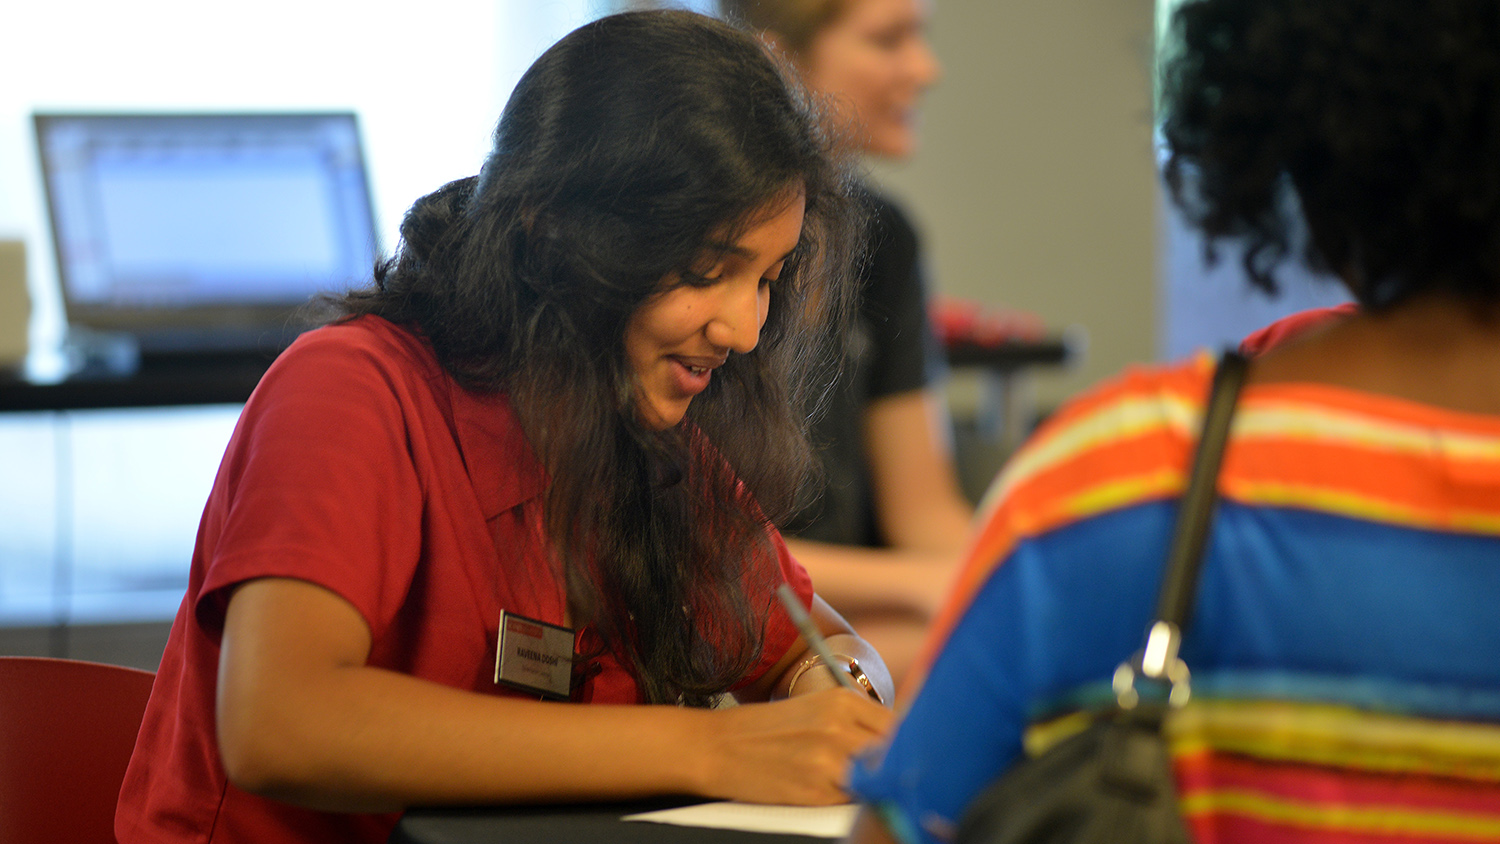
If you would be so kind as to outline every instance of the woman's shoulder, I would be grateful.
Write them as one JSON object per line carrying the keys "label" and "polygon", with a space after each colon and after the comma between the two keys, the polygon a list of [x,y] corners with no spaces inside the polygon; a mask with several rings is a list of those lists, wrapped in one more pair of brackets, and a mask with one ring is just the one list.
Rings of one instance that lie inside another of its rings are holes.
{"label": "woman's shoulder", "polygon": [[[1119,443],[1161,436],[1187,445],[1194,441],[1213,378],[1216,358],[1206,350],[1172,363],[1133,365],[1065,402],[1043,422],[1011,461],[1012,471],[1054,465],[1065,460],[1084,459],[1101,450],[1115,450]],[[1395,428],[1434,435],[1463,432],[1500,438],[1500,418],[1438,408],[1394,397],[1330,384],[1302,381],[1257,381],[1252,378],[1240,398],[1236,431],[1248,430],[1258,440],[1320,440],[1309,431],[1338,428],[1347,432],[1377,428]],[[1136,451],[1133,460],[1144,461],[1160,458],[1165,452]]]}
{"label": "woman's shoulder", "polygon": [[272,364],[253,393],[248,407],[253,410],[266,410],[271,406],[349,407],[391,407],[450,404],[455,385],[424,338],[413,331],[375,316],[365,315],[315,328],[300,335]]}
{"label": "woman's shoulder", "polygon": [[306,374],[310,369],[344,373],[352,369],[374,369],[392,373],[407,371],[419,377],[428,378],[441,375],[443,371],[429,343],[413,329],[398,325],[374,315],[363,315],[335,322],[308,331],[298,337],[276,360],[270,371],[292,369]]}
{"label": "woman's shoulder", "polygon": [[432,357],[430,345],[415,329],[398,325],[376,315],[361,315],[335,321],[308,331],[299,336],[283,355],[336,354],[343,352],[364,353],[392,357]]}
{"label": "woman's shoulder", "polygon": [[[1220,485],[1224,492],[1247,506],[1296,504],[1308,510],[1345,512],[1340,502],[1366,502],[1351,513],[1364,514],[1378,500],[1389,511],[1425,508],[1437,515],[1458,498],[1473,502],[1492,500],[1500,479],[1500,417],[1461,412],[1338,385],[1300,381],[1250,382],[1240,396]],[[1213,377],[1215,359],[1206,352],[1177,363],[1134,367],[1063,405],[1009,461],[981,508],[983,516],[996,515],[1003,504],[1011,522],[1055,526],[1178,494],[1184,484]]]}

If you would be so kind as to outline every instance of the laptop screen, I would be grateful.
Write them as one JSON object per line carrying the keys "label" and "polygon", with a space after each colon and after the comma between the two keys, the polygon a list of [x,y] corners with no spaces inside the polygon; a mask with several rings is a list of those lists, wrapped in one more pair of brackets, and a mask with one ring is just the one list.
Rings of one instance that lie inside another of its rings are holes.
{"label": "laptop screen", "polygon": [[36,114],[34,121],[69,332],[129,334],[144,354],[278,350],[296,335],[295,310],[317,292],[341,290],[367,282],[378,251],[369,187],[356,117],[351,113],[258,113],[250,114]]}

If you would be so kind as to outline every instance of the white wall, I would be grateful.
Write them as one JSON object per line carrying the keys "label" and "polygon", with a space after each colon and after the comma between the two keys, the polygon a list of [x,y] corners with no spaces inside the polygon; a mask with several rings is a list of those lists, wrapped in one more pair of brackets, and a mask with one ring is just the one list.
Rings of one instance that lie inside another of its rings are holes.
{"label": "white wall", "polygon": [[[413,200],[449,180],[476,172],[488,148],[490,131],[516,78],[547,45],[597,10],[591,0],[426,0],[422,2],[270,0],[233,4],[187,0],[21,0],[11,0],[0,19],[0,237],[23,239],[27,243],[34,347],[55,347],[61,336],[62,318],[30,119],[32,110],[218,110],[353,109],[361,118],[376,207],[387,250],[394,245],[400,217]],[[227,407],[0,415],[0,624],[122,620],[169,616],[182,592],[200,510],[239,408]]]}
{"label": "white wall", "polygon": [[427,0],[417,3],[388,0],[257,0],[241,4],[196,0],[33,0],[8,5],[3,20],[5,43],[0,56],[0,208],[0,237],[19,237],[27,242],[35,345],[55,345],[62,324],[29,115],[32,110],[118,110],[353,109],[360,114],[384,245],[392,247],[401,215],[414,199],[448,180],[476,172],[487,149],[490,132],[513,82],[536,55],[590,12],[590,0]]}
{"label": "white wall", "polygon": [[[1037,312],[1052,326],[1081,325],[1089,338],[1084,362],[1069,372],[1042,371],[1036,380],[1037,399],[1044,408],[1131,363],[1178,357],[1196,348],[1220,346],[1291,311],[1346,300],[1342,290],[1294,269],[1287,273],[1284,296],[1274,301],[1248,289],[1231,247],[1218,267],[1205,267],[1200,239],[1165,205],[1156,176],[1153,148],[1152,69],[1156,12],[1154,0],[936,0],[930,38],[947,74],[929,96],[922,148],[911,162],[876,167],[877,178],[906,200],[926,232],[930,267],[937,290],[996,304],[1010,304]],[[951,392],[960,410],[975,399],[973,386],[958,376]]]}
{"label": "white wall", "polygon": [[1153,359],[1157,315],[1156,264],[1157,215],[1152,145],[1151,79],[1154,9],[1153,0],[937,0],[930,36],[946,75],[928,97],[921,151],[906,165],[876,169],[879,179],[905,200],[926,233],[933,283],[941,291],[998,304],[1005,303],[1035,311],[1055,326],[1081,324],[1090,338],[1083,364],[1065,374],[1046,373],[1038,380],[1039,399],[1049,404],[1129,362]]}

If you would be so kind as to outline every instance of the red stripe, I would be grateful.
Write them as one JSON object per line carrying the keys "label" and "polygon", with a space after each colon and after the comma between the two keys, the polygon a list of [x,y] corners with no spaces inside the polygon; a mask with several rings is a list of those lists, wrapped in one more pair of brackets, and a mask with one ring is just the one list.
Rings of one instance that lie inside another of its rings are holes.
{"label": "red stripe", "polygon": [[1217,815],[1213,816],[1189,818],[1187,824],[1194,844],[1297,844],[1457,844],[1475,844],[1471,838],[1368,832],[1320,828],[1293,827],[1244,816]]}
{"label": "red stripe", "polygon": [[1185,795],[1200,792],[1225,791],[1251,791],[1300,804],[1451,812],[1500,818],[1500,785],[1490,782],[1409,774],[1382,774],[1359,770],[1259,760],[1230,754],[1198,753],[1174,759],[1180,792]]}

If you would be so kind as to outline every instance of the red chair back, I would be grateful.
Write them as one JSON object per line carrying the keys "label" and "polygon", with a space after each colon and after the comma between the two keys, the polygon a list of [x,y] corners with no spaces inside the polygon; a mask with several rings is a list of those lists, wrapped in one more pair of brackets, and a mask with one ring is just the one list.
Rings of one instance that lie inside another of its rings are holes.
{"label": "red chair back", "polygon": [[27,657],[0,657],[0,842],[7,844],[112,844],[115,804],[155,676],[150,671],[74,660]]}

